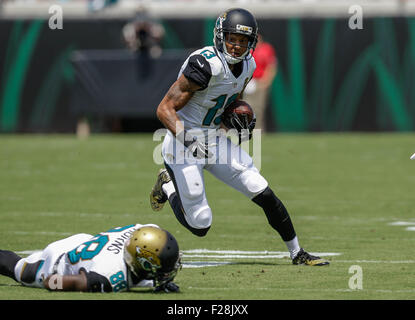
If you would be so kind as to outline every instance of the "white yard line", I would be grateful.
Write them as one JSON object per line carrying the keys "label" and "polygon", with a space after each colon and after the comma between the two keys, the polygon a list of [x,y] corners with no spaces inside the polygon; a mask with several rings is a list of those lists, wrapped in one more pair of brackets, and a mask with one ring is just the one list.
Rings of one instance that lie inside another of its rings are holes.
{"label": "white yard line", "polygon": [[415,220],[414,222],[406,221],[394,221],[396,222],[392,222],[387,225],[396,226],[415,226]]}
{"label": "white yard line", "polygon": [[14,230],[10,230],[5,232],[10,233],[18,235],[45,235],[60,236],[64,236],[66,237],[71,235],[74,233],[64,232],[58,232],[40,231],[24,231]]}
{"label": "white yard line", "polygon": [[222,261],[185,261],[187,262],[183,262],[182,267],[185,268],[193,268],[212,267],[225,265],[232,264],[232,262]]}
{"label": "white yard line", "polygon": [[[271,257],[274,255],[280,256],[289,257],[289,253],[285,251],[254,251],[232,250],[221,250],[199,249],[191,249],[189,250],[182,250],[182,254],[200,254],[203,256],[207,256],[211,257],[210,253],[211,254],[218,254],[222,256],[227,255],[232,256],[236,256],[240,254],[245,255],[243,256],[249,255],[256,256],[261,255]],[[337,256],[342,254],[340,253],[318,252],[309,253],[311,254],[321,256]]]}
{"label": "white yard line", "polygon": [[367,263],[382,264],[380,263],[389,264],[411,264],[415,263],[415,260],[333,260],[332,263]]}
{"label": "white yard line", "polygon": [[[320,288],[318,289],[304,288],[298,289],[300,288],[279,288],[273,287],[275,288],[266,287],[256,288],[252,287],[254,288],[250,288],[250,291],[256,290],[257,291],[292,291],[296,292],[299,290],[303,291],[316,292],[348,292],[352,293],[365,292],[388,293],[415,293],[415,289],[400,289],[396,290],[386,289],[362,289],[360,290],[343,288],[345,289],[324,289]],[[188,287],[188,289],[206,291],[224,291],[235,290],[234,288],[224,287]]]}
{"label": "white yard line", "polygon": [[[287,252],[273,251],[253,251],[231,250],[220,250],[198,249],[182,250],[183,266],[185,268],[195,268],[219,266],[230,264],[236,264],[235,260],[242,259],[280,259],[289,258],[289,254]],[[415,260],[339,260],[335,259],[331,261],[332,264],[341,263],[347,263],[351,264],[356,263],[385,264],[415,264]],[[338,256],[342,254],[340,253],[320,252],[312,253],[312,254],[320,256]],[[37,250],[25,250],[16,252],[17,254],[28,255],[41,250],[35,249]]]}
{"label": "white yard line", "polygon": [[289,257],[289,255],[242,255],[207,255],[199,254],[189,255],[183,254],[182,258],[204,258],[225,259],[270,259],[274,258],[279,259],[287,257]]}

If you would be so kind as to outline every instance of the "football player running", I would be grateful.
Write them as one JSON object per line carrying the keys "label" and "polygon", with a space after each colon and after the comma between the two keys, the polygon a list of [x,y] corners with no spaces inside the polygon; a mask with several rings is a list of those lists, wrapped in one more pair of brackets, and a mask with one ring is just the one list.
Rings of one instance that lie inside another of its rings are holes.
{"label": "football player running", "polygon": [[95,236],[88,234],[77,234],[50,244],[43,250],[22,258],[12,251],[0,250],[0,274],[11,278],[25,286],[43,288],[51,290],[94,292],[119,292],[128,290],[134,287],[153,287],[155,292],[178,292],[179,288],[173,281],[181,265],[177,241],[169,232],[153,224],[142,225],[136,224],[116,228],[100,233]]}
{"label": "football player running", "polygon": [[[204,184],[203,168],[220,180],[239,191],[263,209],[270,225],[278,232],[288,248],[293,264],[302,264],[314,266],[328,265],[328,261],[309,254],[301,248],[291,220],[286,208],[270,187],[253,163],[252,159],[241,147],[230,140],[221,128],[221,115],[226,107],[235,100],[240,98],[256,67],[252,54],[257,42],[257,22],[251,13],[244,9],[238,8],[228,10],[217,18],[214,30],[214,45],[205,47],[190,54],[182,66],[177,79],[172,85],[157,108],[157,116],[168,130],[162,145],[162,154],[166,168],[159,171],[156,182],[150,194],[150,202],[153,210],[160,211],[167,200],[179,222],[194,234],[201,237],[206,235],[212,223],[212,211],[207,202]],[[254,118],[252,122],[236,129],[240,132],[253,129],[255,124]]]}

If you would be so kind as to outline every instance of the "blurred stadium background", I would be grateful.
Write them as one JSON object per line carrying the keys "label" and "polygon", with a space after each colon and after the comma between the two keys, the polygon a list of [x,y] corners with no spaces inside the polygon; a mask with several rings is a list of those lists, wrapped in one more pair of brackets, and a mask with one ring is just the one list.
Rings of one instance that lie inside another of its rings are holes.
{"label": "blurred stadium background", "polygon": [[[155,117],[155,109],[163,95],[176,76],[181,64],[191,50],[212,43],[214,21],[218,14],[229,7],[243,6],[257,15],[261,34],[275,47],[278,58],[278,73],[273,83],[267,110],[268,129],[272,132],[368,131],[412,131],[415,127],[415,93],[413,89],[415,69],[415,1],[407,0],[239,0],[229,1],[169,0],[148,1],[128,0],[2,0],[0,6],[0,133],[81,133],[86,121],[91,132],[150,132],[162,126]],[[157,24],[163,29],[158,48],[141,65],[139,55],[128,49],[123,38],[123,26],[138,17]],[[349,8],[357,4],[363,9],[363,29],[349,29],[349,21],[354,14]],[[59,5],[62,9],[63,29],[51,29],[48,22],[56,11],[49,11],[53,5]]]}

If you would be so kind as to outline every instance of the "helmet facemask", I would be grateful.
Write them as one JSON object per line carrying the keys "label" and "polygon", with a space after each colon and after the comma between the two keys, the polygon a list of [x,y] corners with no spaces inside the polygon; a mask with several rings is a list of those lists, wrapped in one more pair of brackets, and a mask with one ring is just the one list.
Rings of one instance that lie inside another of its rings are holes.
{"label": "helmet facemask", "polygon": [[230,35],[231,33],[242,34],[244,33],[234,32],[226,32],[222,30],[216,30],[215,28],[215,43],[216,45],[221,47],[220,51],[224,54],[226,61],[230,64],[235,64],[240,62],[244,60],[248,60],[252,58],[252,53],[255,48],[257,40],[256,37],[249,37],[249,41],[245,51],[243,54],[237,57],[234,56],[227,51],[226,42],[231,43],[233,42],[227,41],[227,35]]}

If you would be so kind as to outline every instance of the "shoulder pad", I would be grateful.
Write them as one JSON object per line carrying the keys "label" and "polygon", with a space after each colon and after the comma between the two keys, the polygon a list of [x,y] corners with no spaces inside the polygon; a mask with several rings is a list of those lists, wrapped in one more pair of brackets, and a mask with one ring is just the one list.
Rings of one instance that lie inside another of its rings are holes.
{"label": "shoulder pad", "polygon": [[222,72],[223,72],[224,68],[223,62],[217,54],[216,49],[212,46],[207,46],[192,53],[191,56],[196,54],[202,56],[207,63],[209,63],[212,76],[216,76]]}

